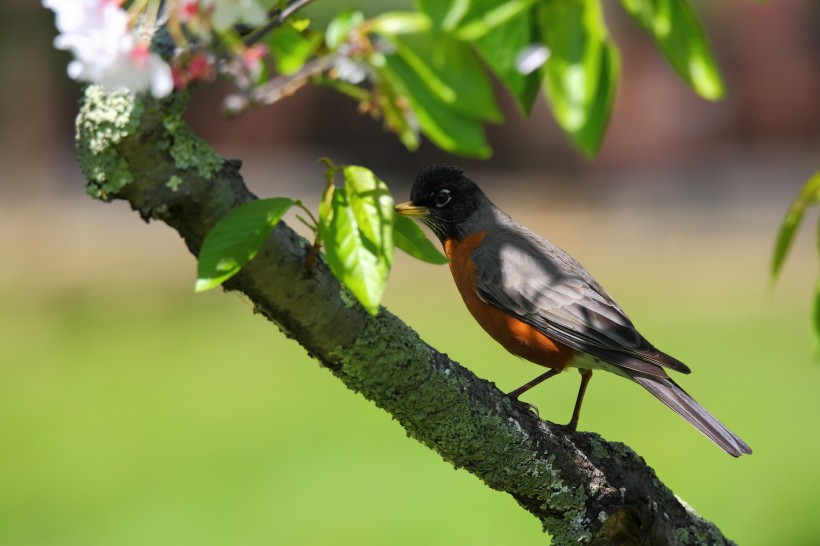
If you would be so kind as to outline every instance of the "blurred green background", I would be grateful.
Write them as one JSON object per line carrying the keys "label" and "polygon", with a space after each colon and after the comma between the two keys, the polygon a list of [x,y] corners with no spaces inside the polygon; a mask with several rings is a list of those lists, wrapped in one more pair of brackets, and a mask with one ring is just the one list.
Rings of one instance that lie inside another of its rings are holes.
{"label": "blurred green background", "polygon": [[[0,8],[0,68],[7,77],[0,86],[0,245],[6,258],[0,272],[0,544],[19,546],[351,544],[544,544],[539,524],[505,495],[493,491],[415,442],[390,417],[344,387],[235,294],[192,294],[195,264],[176,235],[163,225],[145,225],[122,203],[104,205],[87,199],[71,150],[77,87],[64,79],[65,59],[50,50],[51,17],[34,3],[14,0]],[[817,266],[812,229],[800,235],[779,285],[772,291],[768,277],[771,246],[783,211],[802,183],[819,167],[820,87],[817,6],[809,0],[761,6],[746,2],[711,8],[705,13],[730,85],[730,98],[716,105],[699,101],[676,79],[646,38],[613,14],[608,15],[624,56],[624,84],[600,160],[587,164],[571,151],[541,105],[527,123],[509,109],[510,124],[489,131],[497,155],[487,163],[460,161],[425,146],[410,156],[372,120],[355,115],[355,105],[319,89],[230,123],[218,117],[219,89],[202,90],[190,120],[223,154],[244,159],[247,183],[261,195],[290,194],[315,204],[323,183],[317,157],[373,166],[403,200],[417,167],[440,160],[459,161],[504,210],[572,253],[594,273],[652,342],[691,365],[693,375],[678,378],[681,385],[754,447],[753,456],[732,460],[640,388],[614,376],[594,375],[579,426],[633,446],[673,490],[740,544],[810,545],[820,543],[820,472],[820,439],[815,422],[820,412],[820,365],[814,361],[809,316]],[[384,302],[428,342],[507,391],[540,374],[540,369],[507,354],[483,333],[464,309],[446,268],[424,265],[400,256]],[[568,421],[579,377],[569,372],[526,395],[550,421]]]}

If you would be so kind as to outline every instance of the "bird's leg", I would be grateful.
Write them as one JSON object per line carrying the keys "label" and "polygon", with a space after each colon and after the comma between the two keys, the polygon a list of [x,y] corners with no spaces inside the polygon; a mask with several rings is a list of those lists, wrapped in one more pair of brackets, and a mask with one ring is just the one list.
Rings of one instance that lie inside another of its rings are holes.
{"label": "bird's leg", "polygon": [[572,416],[570,421],[566,426],[567,429],[574,431],[576,430],[579,418],[582,403],[586,389],[592,375],[592,370],[578,370],[581,371],[582,379]]}
{"label": "bird's leg", "polygon": [[527,391],[560,372],[562,370],[553,368],[535,378],[535,379],[508,393],[509,397],[517,400],[520,395]]}

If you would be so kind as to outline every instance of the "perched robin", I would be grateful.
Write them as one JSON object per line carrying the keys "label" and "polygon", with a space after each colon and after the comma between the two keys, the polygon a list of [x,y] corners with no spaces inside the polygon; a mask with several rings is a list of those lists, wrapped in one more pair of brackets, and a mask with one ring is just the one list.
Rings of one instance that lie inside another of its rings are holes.
{"label": "perched robin", "polygon": [[577,426],[582,400],[593,370],[604,370],[632,380],[642,386],[728,453],[735,457],[753,452],[748,445],[702,407],[667,375],[665,368],[688,374],[691,370],[680,361],[658,350],[639,333],[621,308],[582,266],[564,251],[513,220],[493,204],[476,184],[457,167],[433,165],[420,172],[411,191],[411,201],[395,206],[399,214],[416,217],[433,231],[442,243],[457,287],[468,309],[480,325],[509,352],[550,369],[509,394],[516,399],[532,387],[570,367],[579,368],[582,378],[572,417],[567,427],[574,430]]}

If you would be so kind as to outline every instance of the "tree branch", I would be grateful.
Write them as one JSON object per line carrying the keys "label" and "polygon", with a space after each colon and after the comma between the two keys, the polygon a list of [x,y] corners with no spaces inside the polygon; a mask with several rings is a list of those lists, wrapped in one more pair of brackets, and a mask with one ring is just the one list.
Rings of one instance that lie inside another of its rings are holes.
{"label": "tree branch", "polygon": [[[376,317],[368,315],[340,285],[320,258],[309,268],[310,243],[281,222],[257,256],[225,286],[247,294],[257,310],[297,342],[345,384],[394,416],[412,437],[439,453],[444,459],[475,474],[493,489],[507,492],[542,522],[556,544],[731,544],[718,529],[675,498],[640,457],[624,444],[605,441],[595,433],[571,432],[539,419],[499,390],[422,341],[417,333],[383,307]],[[196,255],[209,229],[233,207],[255,198],[240,179],[240,161],[221,159],[180,121],[188,98],[181,94],[163,102],[141,100],[125,93],[109,93],[89,86],[77,122],[77,152],[92,195],[102,199],[125,199],[146,220],[162,220],[179,232],[190,251]]]}

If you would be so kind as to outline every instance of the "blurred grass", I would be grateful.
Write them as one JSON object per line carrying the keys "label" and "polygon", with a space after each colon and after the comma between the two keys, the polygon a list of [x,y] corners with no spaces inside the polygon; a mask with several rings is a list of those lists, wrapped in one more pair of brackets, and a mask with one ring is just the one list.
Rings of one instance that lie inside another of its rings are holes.
{"label": "blurred grass", "polygon": [[[123,281],[117,275],[150,276],[152,249],[106,251],[105,233],[97,233],[97,270],[84,281],[49,287],[33,276],[6,281],[0,295],[0,544],[26,546],[334,544],[340,545],[544,544],[538,522],[520,510],[511,498],[491,490],[407,437],[391,418],[343,386],[235,296],[216,293],[192,295],[193,262],[168,230],[136,227],[149,246],[156,236],[170,243],[184,262],[161,266],[174,273],[150,282]],[[646,393],[620,378],[594,375],[580,426],[634,447],[673,490],[740,544],[816,544],[818,536],[820,438],[813,423],[820,410],[820,366],[811,361],[812,342],[808,322],[812,272],[797,254],[774,298],[766,290],[768,242],[736,234],[657,244],[646,261],[647,244],[598,246],[583,241],[598,226],[574,235],[566,247],[581,258],[653,342],[690,364],[694,372],[679,383],[753,446],[755,454],[737,461],[727,456]],[[508,391],[541,371],[503,352],[475,325],[460,302],[446,269],[416,264],[400,256],[387,295],[387,305],[417,329],[427,341]],[[527,398],[550,420],[568,420],[579,376],[568,372],[533,391]],[[110,265],[104,255],[138,255],[133,264]]]}

